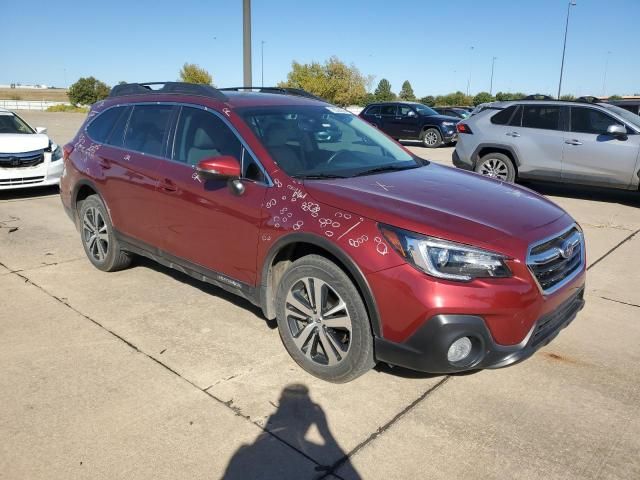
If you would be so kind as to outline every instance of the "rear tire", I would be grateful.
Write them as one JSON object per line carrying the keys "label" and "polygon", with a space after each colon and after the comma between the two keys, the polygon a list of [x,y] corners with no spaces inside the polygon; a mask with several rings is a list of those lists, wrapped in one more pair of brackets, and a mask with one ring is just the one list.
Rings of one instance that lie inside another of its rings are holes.
{"label": "rear tire", "polygon": [[280,281],[276,294],[276,309],[278,328],[283,344],[291,356],[304,370],[317,377],[333,383],[346,383],[365,373],[375,365],[373,350],[373,338],[366,309],[359,293],[350,279],[336,264],[319,255],[308,255],[293,262]]}
{"label": "rear tire", "polygon": [[516,172],[515,167],[511,159],[507,155],[497,152],[493,152],[485,155],[479,160],[475,168],[475,172],[488,177],[493,178],[514,184],[516,177]]}
{"label": "rear tire", "polygon": [[430,148],[436,148],[440,147],[443,143],[442,136],[440,132],[437,128],[429,128],[423,131],[421,139],[425,147]]}
{"label": "rear tire", "polygon": [[112,225],[105,205],[99,195],[90,195],[81,203],[79,212],[81,239],[86,255],[93,265],[100,270],[110,272],[121,270],[128,267],[132,262],[131,254],[122,250],[114,234]]}

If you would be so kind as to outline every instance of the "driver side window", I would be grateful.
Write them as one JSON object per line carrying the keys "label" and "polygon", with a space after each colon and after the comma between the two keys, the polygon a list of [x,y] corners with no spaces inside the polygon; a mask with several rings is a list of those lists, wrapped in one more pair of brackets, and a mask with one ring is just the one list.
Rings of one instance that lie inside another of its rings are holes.
{"label": "driver side window", "polygon": [[257,163],[245,149],[233,131],[219,118],[215,115],[202,109],[190,107],[182,107],[177,124],[174,141],[172,159],[195,167],[199,162],[205,159],[220,156],[233,156],[243,167],[243,178],[256,181],[264,181],[264,176]]}

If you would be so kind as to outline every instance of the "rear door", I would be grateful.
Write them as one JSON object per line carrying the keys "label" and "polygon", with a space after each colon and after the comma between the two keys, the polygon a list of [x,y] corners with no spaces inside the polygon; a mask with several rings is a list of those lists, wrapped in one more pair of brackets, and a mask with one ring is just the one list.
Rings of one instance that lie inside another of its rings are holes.
{"label": "rear door", "polygon": [[109,148],[101,149],[96,153],[102,158],[102,167],[107,172],[109,185],[104,191],[115,228],[121,233],[131,238],[156,247],[162,242],[162,233],[160,229],[161,216],[158,207],[158,192],[159,180],[165,159],[169,127],[176,108],[171,105],[154,104],[134,105],[127,122],[118,126],[111,135]]}
{"label": "rear door", "polygon": [[572,106],[570,110],[570,132],[566,132],[563,159],[562,178],[565,182],[608,186],[620,188],[627,188],[631,184],[634,169],[638,156],[639,144],[638,135],[629,130],[627,139],[617,138],[606,133],[608,127],[615,124],[624,126],[622,122],[600,110],[589,106]]}
{"label": "rear door", "polygon": [[563,152],[565,133],[563,129],[568,108],[561,105],[532,103],[521,105],[505,133],[519,160],[518,172],[521,177],[526,177],[554,181],[559,181],[561,177]]}
{"label": "rear door", "polygon": [[394,122],[397,114],[397,104],[385,104],[381,105],[380,114],[381,114],[380,123],[380,129],[390,136],[396,138],[398,137],[397,132],[397,128]]}
{"label": "rear door", "polygon": [[382,125],[381,119],[382,119],[380,112],[381,107],[378,105],[373,105],[375,106],[368,107],[363,114],[363,118],[370,123],[377,126],[380,129]]}
{"label": "rear door", "polygon": [[[255,284],[258,235],[263,215],[263,199],[268,188],[266,176],[261,166],[239,138],[232,126],[218,113],[195,107],[183,106],[180,111],[171,150],[171,160],[166,162],[160,182],[161,198],[156,207],[163,217],[161,232],[163,250],[176,257],[250,285]],[[227,180],[216,180],[201,178],[194,169],[200,160],[227,154],[235,157],[242,166],[244,191],[240,196],[229,188]]]}

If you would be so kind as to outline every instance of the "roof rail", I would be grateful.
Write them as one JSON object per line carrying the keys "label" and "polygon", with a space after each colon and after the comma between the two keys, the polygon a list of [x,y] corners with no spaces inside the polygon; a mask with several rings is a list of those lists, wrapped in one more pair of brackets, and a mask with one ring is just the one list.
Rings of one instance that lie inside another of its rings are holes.
{"label": "roof rail", "polygon": [[546,101],[551,100],[555,100],[555,98],[548,95],[542,94],[533,94],[525,97],[521,100],[542,100]]}
{"label": "roof rail", "polygon": [[575,98],[575,102],[586,103],[598,103],[602,102],[602,100],[594,96],[582,96],[576,99]]}
{"label": "roof rail", "polygon": [[297,88],[285,87],[256,87],[250,86],[248,87],[229,87],[218,89],[221,91],[256,91],[259,93],[271,93],[289,95],[299,96],[313,99],[321,101],[326,103],[326,100],[322,98],[312,94],[302,89]]}
{"label": "roof rail", "polygon": [[[111,90],[109,96],[110,98],[122,96],[133,95],[164,94],[178,94],[199,96],[203,96],[225,101],[227,97],[217,89],[209,85],[180,82],[149,82],[147,83],[132,83],[116,85]],[[156,86],[163,85],[159,88],[153,88],[150,86]]]}

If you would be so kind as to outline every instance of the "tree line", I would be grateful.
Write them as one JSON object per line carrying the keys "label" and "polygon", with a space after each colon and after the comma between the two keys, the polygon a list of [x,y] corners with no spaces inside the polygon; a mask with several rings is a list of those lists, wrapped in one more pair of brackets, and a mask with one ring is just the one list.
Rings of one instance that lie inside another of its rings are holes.
{"label": "tree line", "polygon": [[[362,106],[374,102],[399,100],[419,102],[428,106],[467,106],[496,101],[519,100],[527,95],[520,92],[497,92],[494,96],[484,90],[473,96],[457,91],[444,95],[417,97],[409,80],[405,80],[397,94],[393,91],[391,83],[385,78],[381,79],[374,90],[370,91],[374,76],[364,74],[353,64],[348,65],[334,55],[324,62],[313,62],[305,64],[294,61],[286,79],[276,86],[303,89],[332,103],[343,106],[356,105]],[[68,93],[70,101],[73,105],[89,105],[108,96],[111,87],[93,77],[85,77],[80,79],[69,88]],[[203,68],[193,63],[185,63],[179,71],[178,80],[183,82],[213,85],[213,76]],[[561,100],[574,100],[574,95],[562,95]],[[612,95],[609,99],[621,99],[619,95]]]}

